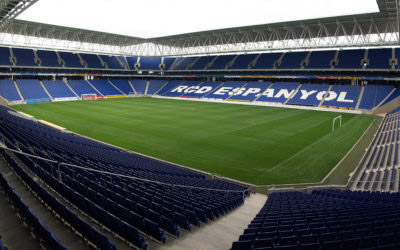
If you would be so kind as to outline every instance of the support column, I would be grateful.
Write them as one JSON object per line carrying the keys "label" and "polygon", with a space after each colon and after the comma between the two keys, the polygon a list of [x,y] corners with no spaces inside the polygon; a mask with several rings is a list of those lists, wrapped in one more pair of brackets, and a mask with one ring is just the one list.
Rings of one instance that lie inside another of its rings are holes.
{"label": "support column", "polygon": [[400,0],[396,0],[397,19],[397,23],[398,27],[397,28],[399,40],[398,42],[400,45]]}

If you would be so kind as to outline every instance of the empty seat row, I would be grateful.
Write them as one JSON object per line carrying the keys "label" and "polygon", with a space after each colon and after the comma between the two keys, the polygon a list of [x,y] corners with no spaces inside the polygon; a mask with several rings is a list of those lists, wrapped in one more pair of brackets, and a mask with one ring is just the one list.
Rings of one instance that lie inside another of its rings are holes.
{"label": "empty seat row", "polygon": [[[0,173],[0,183],[1,187],[6,193],[10,200],[18,211],[20,215],[24,220],[31,228],[34,234],[38,237],[43,241],[45,245],[51,249],[67,249],[58,239],[46,226],[31,210],[25,202],[21,198],[12,186],[8,182],[2,173]],[[0,242],[0,249],[4,249],[4,247]]]}
{"label": "empty seat row", "polygon": [[121,97],[135,95],[155,95],[171,97],[194,98],[217,100],[270,103],[322,107],[370,110],[380,106],[385,100],[398,97],[400,92],[391,85],[369,85],[365,86],[314,84],[295,82],[277,82],[251,81],[247,82],[243,81],[210,82],[171,80],[150,80],[136,79],[132,80],[122,79],[98,79],[92,80],[47,81],[31,80],[0,80],[0,95],[10,102],[20,101],[33,102],[86,99],[100,98]]}
{"label": "empty seat row", "polygon": [[398,217],[400,213],[400,193],[357,192],[334,190],[315,190],[310,194],[294,192],[271,193],[266,203],[237,241],[233,242],[231,249],[351,249],[380,247],[394,249],[400,246],[400,221]]}
{"label": "empty seat row", "polygon": [[[56,198],[42,187],[25,172],[16,162],[7,151],[1,149],[1,153],[6,159],[9,164],[29,187],[36,193],[41,200],[45,201],[48,206],[63,220],[68,223],[73,230],[78,233],[88,242],[96,246],[100,249],[116,249],[113,243],[111,243],[109,239],[89,224],[83,220]],[[147,246],[142,238],[142,242],[136,245],[144,249],[147,247]],[[136,234],[135,237],[139,237]]]}
{"label": "empty seat row", "polygon": [[400,172],[397,168],[400,155],[400,112],[396,109],[385,116],[375,136],[371,142],[352,177],[349,184],[350,188],[354,190],[366,190],[399,191],[399,176]]}
{"label": "empty seat row", "polygon": [[153,95],[162,88],[167,81],[163,80],[148,80],[104,79],[99,79],[86,81],[82,80],[76,80],[64,81],[56,80],[52,81],[46,80],[40,81],[35,79],[25,80],[0,80],[0,95],[10,102],[26,101],[26,103],[74,100],[81,99],[83,95],[94,95],[98,98],[117,97],[121,97],[134,94],[141,95]]}
{"label": "empty seat row", "polygon": [[239,101],[261,103],[278,103],[282,104],[295,105],[352,109],[356,109],[359,102],[358,109],[365,109],[369,110],[378,106],[389,94],[393,92],[394,87],[390,85],[369,85],[365,86],[343,85],[338,84],[334,85],[320,84],[314,84],[295,82],[281,82],[247,81],[204,82],[196,81],[176,81],[171,81],[160,91],[159,95],[171,97],[196,98],[215,100]]}
{"label": "empty seat row", "polygon": [[368,49],[353,49],[335,50],[288,52],[253,54],[229,55],[178,57],[149,57],[127,56],[100,55],[83,53],[76,53],[60,51],[34,50],[31,49],[0,47],[0,65],[6,66],[10,66],[14,65],[24,67],[56,67],[123,70],[158,70],[162,69],[169,70],[224,70],[251,69],[255,70],[266,69],[276,69],[280,70],[295,69],[340,69],[344,70],[355,69],[370,69],[374,70],[379,69],[383,70],[400,68],[397,62],[399,59],[400,49],[396,48]]}
{"label": "empty seat row", "polygon": [[[56,164],[45,160],[20,156],[18,158],[41,179],[84,213],[88,215],[102,225],[124,238],[130,237],[133,241],[133,233],[137,230],[136,238],[132,244],[139,244],[144,234],[160,242],[165,243],[165,232],[179,237],[180,228],[190,231],[192,226],[198,226],[224,214],[243,204],[244,195],[248,195],[247,188],[238,185],[220,180],[208,180],[203,175],[178,168],[172,165],[130,153],[74,135],[60,132],[32,121],[17,116],[7,108],[1,107],[1,121],[0,132],[8,148],[17,148],[23,152],[60,162],[86,167],[86,169],[64,167],[59,171]],[[134,182],[128,180],[135,177]]]}
{"label": "empty seat row", "polygon": [[235,70],[240,69],[244,70],[249,69],[255,70],[268,69],[286,70],[287,69],[312,69],[310,70],[335,69],[347,70],[354,69],[396,69],[400,66],[396,62],[399,58],[399,49],[386,48],[382,49],[356,49],[332,50],[297,52],[286,52],[254,54],[229,55],[213,56],[189,57],[176,57],[173,62],[168,64],[166,69],[173,70]]}

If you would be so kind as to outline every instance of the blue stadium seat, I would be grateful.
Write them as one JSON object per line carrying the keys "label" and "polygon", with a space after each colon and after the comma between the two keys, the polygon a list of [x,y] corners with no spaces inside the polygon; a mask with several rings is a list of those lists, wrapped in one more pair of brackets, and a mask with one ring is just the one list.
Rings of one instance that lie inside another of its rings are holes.
{"label": "blue stadium seat", "polygon": [[7,47],[0,47],[0,65],[7,65],[5,66],[13,65],[10,60],[11,55],[10,53],[10,49]]}
{"label": "blue stadium seat", "polygon": [[361,60],[364,58],[365,50],[361,49],[353,49],[351,50],[343,50],[339,51],[338,62],[338,64],[334,67],[337,69],[361,69],[362,67]]}
{"label": "blue stadium seat", "polygon": [[190,94],[194,92],[200,88],[199,86],[200,82],[194,81],[196,82],[189,81],[185,81],[178,86],[174,88],[173,88],[168,92],[162,95],[166,96],[175,97],[182,96],[186,96],[186,94]]}
{"label": "blue stadium seat", "polygon": [[234,59],[235,55],[220,55],[222,56],[218,56],[211,66],[212,67],[206,68],[209,70],[215,70],[217,69],[221,70],[226,69],[228,63],[232,61]]}
{"label": "blue stadium seat", "polygon": [[366,85],[364,91],[360,104],[359,109],[365,109],[370,110],[379,105],[385,97],[387,97],[389,93],[393,90],[394,87],[389,85]]}
{"label": "blue stadium seat", "polygon": [[43,84],[49,93],[53,98],[63,98],[76,97],[76,96],[68,87],[63,81],[42,81]]}
{"label": "blue stadium seat", "polygon": [[109,55],[100,55],[101,59],[107,64],[108,69],[114,69],[123,70],[124,68],[120,63],[117,58],[117,57]]}
{"label": "blue stadium seat", "polygon": [[26,100],[33,99],[42,99],[45,101],[50,101],[50,98],[45,91],[38,80],[16,80],[16,82],[24,99]]}
{"label": "blue stadium seat", "polygon": [[19,66],[38,66],[35,62],[34,58],[34,54],[32,49],[13,48],[12,50],[13,50],[14,57],[16,57],[16,65]]}
{"label": "blue stadium seat", "polygon": [[303,84],[298,91],[288,102],[288,104],[300,105],[309,106],[318,106],[329,87],[329,85],[317,84]]}
{"label": "blue stadium seat", "polygon": [[109,81],[121,91],[125,94],[128,95],[129,93],[133,93],[134,91],[129,83],[129,81],[128,80],[120,79],[112,79]]}
{"label": "blue stadium seat", "polygon": [[145,93],[146,88],[147,84],[147,80],[131,80],[131,82],[133,86],[137,93],[138,94],[144,95]]}
{"label": "blue stadium seat", "polygon": [[[180,63],[176,63],[176,65],[174,69],[175,70],[186,70],[187,67],[196,60],[197,57],[184,57],[183,59],[178,62]],[[173,66],[172,64],[171,68]]]}
{"label": "blue stadium seat", "polygon": [[280,65],[276,68],[279,69],[299,69],[301,66],[301,62],[305,60],[308,53],[309,52],[286,52],[282,60]]}
{"label": "blue stadium seat", "polygon": [[115,216],[111,214],[108,214],[108,216],[110,223],[110,228],[111,230],[119,235],[123,236],[125,234],[125,230],[124,225],[120,219]]}
{"label": "blue stadium seat", "polygon": [[92,54],[80,53],[81,58],[87,63],[87,67],[90,68],[94,68],[103,69],[105,68],[102,64],[98,56],[99,55]]}
{"label": "blue stadium seat", "polygon": [[259,54],[242,54],[244,55],[239,55],[234,62],[234,64],[228,69],[248,69],[249,65],[258,55]]}
{"label": "blue stadium seat", "polygon": [[166,239],[163,232],[162,232],[157,224],[147,219],[145,219],[146,229],[146,233],[164,244],[165,244]]}
{"label": "blue stadium seat", "polygon": [[160,70],[159,64],[160,65],[161,63],[161,57],[140,57],[140,69],[143,70]]}
{"label": "blue stadium seat", "polygon": [[130,67],[126,57],[124,56],[116,56],[124,66],[125,67],[123,68],[130,69]]}
{"label": "blue stadium seat", "polygon": [[123,60],[126,60],[127,66],[128,64],[129,69],[134,70],[135,68],[135,64],[137,64],[138,58],[139,57],[133,56],[129,57],[125,57],[127,58]]}
{"label": "blue stadium seat", "polygon": [[233,244],[231,250],[251,250],[252,248],[252,241],[248,240],[244,240],[246,241],[237,241],[233,242]]}
{"label": "blue stadium seat", "polygon": [[229,97],[233,95],[235,92],[240,90],[246,83],[247,82],[241,81],[226,81],[224,84],[219,86],[219,87],[214,89],[211,93],[207,95],[207,98],[221,99],[224,100]]}
{"label": "blue stadium seat", "polygon": [[324,106],[342,107],[347,108],[355,108],[356,105],[361,91],[361,86],[338,85],[337,85],[333,85],[333,86],[330,91],[326,98],[322,104]]}
{"label": "blue stadium seat", "polygon": [[105,96],[110,95],[120,95],[124,93],[122,93],[108,82],[108,80],[100,79],[96,79],[98,80],[90,80],[90,82],[101,94]]}
{"label": "blue stadium seat", "polygon": [[165,66],[164,70],[169,70],[171,66],[174,62],[176,58],[174,57],[164,57],[164,64]]}
{"label": "blue stadium seat", "polygon": [[390,61],[392,58],[392,48],[386,48],[382,49],[369,49],[368,52],[368,56],[369,62],[367,66],[365,67],[368,69],[391,69],[393,65],[390,65]]}
{"label": "blue stadium seat", "polygon": [[54,51],[38,50],[37,50],[37,54],[41,62],[40,66],[43,67],[63,67],[59,64],[57,55]]}
{"label": "blue stadium seat", "polygon": [[219,82],[197,82],[197,84],[193,84],[191,85],[192,89],[191,90],[187,90],[185,94],[184,92],[183,95],[181,96],[195,98],[200,98],[206,96],[213,91],[219,86],[223,83]]}
{"label": "blue stadium seat", "polygon": [[179,237],[180,233],[178,229],[176,224],[173,221],[173,220],[163,216],[162,219],[161,228],[165,229],[167,232],[178,237]]}
{"label": "blue stadium seat", "polygon": [[99,235],[94,235],[93,237],[97,246],[99,246],[100,249],[115,250],[117,249],[115,245],[112,243],[110,241],[107,237],[101,234],[97,234]]}
{"label": "blue stadium seat", "polygon": [[196,226],[200,226],[200,221],[195,212],[193,211],[187,210],[186,208],[185,213],[185,214],[191,224]]}
{"label": "blue stadium seat", "polygon": [[177,67],[185,58],[183,57],[175,57],[177,58],[169,59],[168,63],[169,61],[169,67],[166,69],[170,70],[174,70],[176,66]]}
{"label": "blue stadium seat", "polygon": [[[208,190],[195,190],[179,187],[181,185],[192,185],[209,188],[245,191],[245,187],[220,180],[209,180],[203,175],[182,169],[169,164],[131,153],[72,134],[64,133],[32,121],[10,114],[11,110],[3,106],[0,109],[0,128],[3,135],[7,137],[7,141],[18,141],[21,150],[39,155],[43,157],[51,157],[60,161],[81,165],[97,170],[110,171],[121,174],[137,177],[137,181],[132,182],[125,178],[105,175],[99,172],[95,173],[87,170],[63,168],[58,172],[56,166],[42,161],[38,164],[26,157],[16,156],[44,181],[58,193],[92,218],[121,236],[127,238],[134,244],[140,248],[145,248],[142,239],[132,227],[145,232],[161,242],[165,242],[165,236],[160,227],[174,235],[179,235],[178,226],[187,230],[191,229],[189,219],[194,225],[199,225],[199,219],[206,223],[208,217],[221,215],[242,204],[243,200],[242,193],[213,192]],[[48,197],[46,193],[38,191],[55,209],[61,215],[68,218],[69,223],[89,241],[102,249],[116,249],[104,235],[99,234],[96,230],[73,214],[67,209],[56,204],[56,200]],[[140,179],[151,178],[165,184],[149,183]],[[38,182],[30,180],[32,187],[36,188]],[[17,148],[11,143],[5,143],[9,148]],[[169,186],[170,182],[178,184],[177,188]],[[72,85],[82,83],[71,81]],[[12,164],[12,160],[7,158],[8,163]],[[57,178],[62,177],[62,184]],[[183,213],[176,212],[180,209]]]}
{"label": "blue stadium seat", "polygon": [[249,101],[253,101],[265,91],[271,84],[272,83],[258,82],[248,82],[244,88],[243,86],[243,91],[236,92],[235,94],[228,99],[230,100],[234,100]]}
{"label": "blue stadium seat", "polygon": [[147,93],[147,95],[152,95],[158,92],[164,85],[167,81],[165,80],[151,80],[150,79],[148,88]]}
{"label": "blue stadium seat", "polygon": [[273,69],[274,67],[275,62],[277,62],[282,55],[282,53],[263,53],[265,54],[261,54],[257,60],[256,64],[251,68],[253,69]]}
{"label": "blue stadium seat", "polygon": [[65,67],[76,68],[83,68],[83,66],[81,63],[79,58],[77,54],[68,52],[58,52],[60,57],[62,58],[65,63],[64,65]]}
{"label": "blue stadium seat", "polygon": [[71,80],[69,81],[68,82],[69,86],[71,87],[78,96],[82,96],[82,94],[96,94],[99,96],[103,96],[98,92],[91,86],[85,81],[81,80]]}
{"label": "blue stadium seat", "polygon": [[176,80],[170,80],[172,81],[168,81],[166,85],[160,89],[159,93],[157,94],[160,95],[164,95],[168,93],[172,90],[174,89],[182,83],[184,81]]}
{"label": "blue stadium seat", "polygon": [[[18,210],[18,212],[22,217],[25,222],[33,229],[34,234],[45,242],[45,245],[51,249],[63,250],[67,249],[47,227],[31,210],[5,178],[1,172],[0,174],[0,184],[13,204]],[[29,182],[30,178],[5,151],[0,152],[7,158],[11,166],[23,179],[25,181]],[[0,238],[0,249],[6,249],[3,245]]]}
{"label": "blue stadium seat", "polygon": [[256,238],[254,242],[254,248],[271,247],[273,247],[273,245],[275,241],[275,239],[273,238]]}
{"label": "blue stadium seat", "polygon": [[183,215],[179,213],[175,213],[174,218],[175,216],[175,221],[178,226],[186,230],[190,231],[191,229],[191,227],[187,218]]}
{"label": "blue stadium seat", "polygon": [[125,223],[124,222],[124,226],[123,226],[125,230],[124,236],[127,240],[131,242],[140,249],[147,249],[147,244],[144,239],[142,235],[139,233],[137,229]]}
{"label": "blue stadium seat", "polygon": [[159,225],[163,224],[162,223],[162,218],[160,214],[160,213],[157,212],[152,210],[153,209],[148,209],[148,218],[155,223]]}
{"label": "blue stadium seat", "polygon": [[383,106],[392,101],[398,97],[400,96],[400,89],[398,86],[393,93],[380,105],[380,107]]}
{"label": "blue stadium seat", "polygon": [[295,82],[279,82],[275,83],[257,99],[257,101],[266,102],[274,102],[281,103],[285,102],[296,89],[298,87],[299,83]]}
{"label": "blue stadium seat", "polygon": [[0,80],[0,95],[9,101],[20,101],[21,99],[20,95],[19,95],[13,80]]}
{"label": "blue stadium seat", "polygon": [[130,224],[136,227],[140,230],[145,232],[146,228],[145,222],[143,217],[141,215],[137,214],[134,212],[130,212],[129,215],[129,221],[128,219],[129,224]]}
{"label": "blue stadium seat", "polygon": [[206,66],[217,56],[201,56],[194,64],[193,66],[188,69],[192,70],[205,70]]}
{"label": "blue stadium seat", "polygon": [[331,68],[331,61],[333,60],[336,53],[336,51],[332,50],[328,50],[330,51],[312,51],[310,56],[309,59],[309,63],[303,68],[308,69],[327,69]]}

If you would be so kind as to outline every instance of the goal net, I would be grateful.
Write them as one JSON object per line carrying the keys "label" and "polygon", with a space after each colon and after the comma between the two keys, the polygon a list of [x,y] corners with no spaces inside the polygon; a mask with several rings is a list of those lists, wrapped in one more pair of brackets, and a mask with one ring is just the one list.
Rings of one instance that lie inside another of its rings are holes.
{"label": "goal net", "polygon": [[338,116],[334,118],[333,117],[332,126],[332,132],[336,131],[335,130],[335,125],[337,120],[339,120],[339,127],[343,126],[342,125],[342,115],[340,115]]}
{"label": "goal net", "polygon": [[97,94],[91,93],[93,94],[81,94],[81,100],[96,100],[97,98]]}
{"label": "goal net", "polygon": [[139,92],[129,92],[128,95],[128,97],[139,97],[143,96],[143,93]]}

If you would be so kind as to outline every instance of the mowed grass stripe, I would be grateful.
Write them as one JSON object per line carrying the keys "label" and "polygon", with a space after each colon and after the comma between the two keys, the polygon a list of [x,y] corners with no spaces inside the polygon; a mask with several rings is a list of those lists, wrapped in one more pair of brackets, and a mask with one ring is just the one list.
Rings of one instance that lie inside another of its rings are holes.
{"label": "mowed grass stripe", "polygon": [[162,159],[205,171],[256,184],[275,184],[313,182],[320,181],[340,160],[358,139],[373,120],[371,116],[343,114],[343,127],[331,134],[332,119],[339,113],[230,104],[210,103],[150,98],[125,98],[104,100],[48,103],[13,106],[18,110],[22,111],[66,128],[77,133],[131,150]]}

